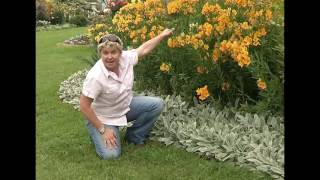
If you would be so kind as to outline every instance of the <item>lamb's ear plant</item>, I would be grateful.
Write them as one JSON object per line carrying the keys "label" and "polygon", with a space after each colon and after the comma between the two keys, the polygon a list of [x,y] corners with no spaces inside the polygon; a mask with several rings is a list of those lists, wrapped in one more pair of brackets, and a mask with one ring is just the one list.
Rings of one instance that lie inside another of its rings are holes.
{"label": "lamb's ear plant", "polygon": [[62,102],[70,104],[77,110],[79,110],[79,98],[81,93],[82,87],[83,82],[88,72],[88,69],[83,69],[85,70],[81,70],[73,74],[67,79],[65,81],[61,82],[60,87],[58,93],[59,98],[63,101]]}
{"label": "lamb's ear plant", "polygon": [[[283,117],[273,116],[266,114],[255,114],[239,111],[234,107],[215,108],[211,105],[201,104],[191,108],[181,97],[172,95],[164,96],[160,95],[165,103],[164,109],[151,132],[151,139],[162,142],[167,145],[174,145],[186,149],[186,151],[196,153],[209,159],[214,158],[221,161],[233,161],[241,166],[245,166],[268,173],[276,179],[284,179],[284,130]],[[62,82],[58,93],[63,102],[73,105],[75,109],[79,110],[79,98],[83,81],[88,71],[89,70],[85,69],[72,75],[66,80]],[[157,96],[157,94],[147,91],[142,92],[134,92],[135,95],[139,95]]]}
{"label": "lamb's ear plant", "polygon": [[239,112],[235,112],[232,108],[216,109],[214,107],[202,104],[195,107],[188,108],[187,104],[183,102],[179,96],[168,96],[164,98],[166,107],[160,117],[152,131],[153,139],[160,141],[168,145],[172,144],[184,147],[187,151],[196,153],[205,156],[223,161],[230,160],[234,161],[241,165],[245,165],[268,173],[277,178],[284,178],[284,131],[283,118],[270,116]]}

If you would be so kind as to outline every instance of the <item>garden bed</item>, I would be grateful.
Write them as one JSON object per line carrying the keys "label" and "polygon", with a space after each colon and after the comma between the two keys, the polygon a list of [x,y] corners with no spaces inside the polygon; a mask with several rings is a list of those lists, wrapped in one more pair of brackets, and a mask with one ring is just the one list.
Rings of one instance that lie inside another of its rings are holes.
{"label": "garden bed", "polygon": [[[186,151],[199,154],[209,159],[212,158],[223,161],[233,161],[242,166],[246,166],[268,173],[276,179],[284,179],[284,132],[283,117],[253,114],[239,111],[233,107],[226,107],[222,109],[217,109],[214,107],[202,104],[194,107],[188,107],[188,104],[182,100],[180,96],[161,96],[165,102],[165,108],[158,120],[155,127],[152,131],[153,139],[164,143],[167,145],[173,145],[184,148]],[[79,99],[81,92],[83,81],[89,70],[85,69],[71,75],[67,80],[61,83],[58,93],[59,97],[63,102],[71,104],[75,109],[79,110]],[[150,92],[143,92],[139,93],[135,92],[135,94],[156,96]]]}

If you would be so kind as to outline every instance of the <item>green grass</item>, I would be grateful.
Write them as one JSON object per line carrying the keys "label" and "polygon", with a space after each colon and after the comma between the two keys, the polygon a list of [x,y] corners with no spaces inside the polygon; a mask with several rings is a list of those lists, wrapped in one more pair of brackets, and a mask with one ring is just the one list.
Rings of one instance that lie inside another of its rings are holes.
{"label": "green grass", "polygon": [[71,105],[65,104],[60,101],[57,94],[60,82],[68,78],[72,73],[89,66],[79,59],[90,57],[92,50],[87,47],[58,47],[55,45],[71,37],[85,32],[85,28],[75,28],[71,29],[41,32],[36,32],[36,178],[40,180],[52,179],[56,180],[61,179],[89,180],[110,179],[185,179],[226,179],[230,180],[273,179],[264,173],[250,171],[246,168],[242,168],[231,162],[219,162],[212,160],[207,160],[201,159],[198,155],[186,152],[185,150],[170,146],[167,147],[159,142],[150,141],[145,148],[137,148],[131,145],[122,144],[122,154],[120,158],[113,160],[100,160],[96,154],[92,143],[89,138],[81,113],[72,108]]}

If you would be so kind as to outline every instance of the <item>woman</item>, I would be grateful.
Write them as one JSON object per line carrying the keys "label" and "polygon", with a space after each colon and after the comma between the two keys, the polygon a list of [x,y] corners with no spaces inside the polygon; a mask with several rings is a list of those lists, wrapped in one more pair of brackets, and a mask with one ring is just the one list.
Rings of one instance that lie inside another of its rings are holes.
{"label": "woman", "polygon": [[133,97],[132,89],[134,77],[133,67],[138,63],[138,58],[145,56],[149,53],[164,39],[172,34],[172,30],[166,28],[162,33],[144,43],[136,49],[127,51],[123,51],[123,44],[120,38],[112,33],[101,38],[98,45],[98,51],[101,57],[88,73],[84,82],[81,96],[80,97],[80,110],[87,119],[87,127],[97,153],[102,159],[107,159],[119,157],[121,150],[119,127],[127,125],[127,122],[134,121],[132,126],[127,128],[125,139],[128,143],[132,143],[139,146],[143,146],[146,138],[154,125],[164,106],[163,102],[160,98],[143,96]]}

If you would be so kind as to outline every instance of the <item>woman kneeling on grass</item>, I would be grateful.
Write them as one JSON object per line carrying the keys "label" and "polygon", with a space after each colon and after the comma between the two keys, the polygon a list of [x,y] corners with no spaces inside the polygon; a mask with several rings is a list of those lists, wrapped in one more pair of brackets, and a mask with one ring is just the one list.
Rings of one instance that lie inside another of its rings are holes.
{"label": "woman kneeling on grass", "polygon": [[101,158],[106,159],[119,157],[121,150],[119,126],[125,126],[129,122],[135,120],[132,126],[128,127],[124,138],[128,143],[132,143],[139,146],[143,146],[146,138],[153,127],[156,120],[162,111],[164,106],[162,99],[154,97],[141,96],[133,97],[132,89],[134,76],[133,66],[137,64],[139,58],[147,54],[159,44],[164,39],[172,34],[172,30],[166,28],[162,33],[144,43],[136,49],[123,51],[123,44],[120,38],[113,34],[109,34],[101,38],[98,45],[98,51],[101,57],[88,73],[84,82],[81,96],[80,97],[80,110],[86,118],[87,126],[89,133],[94,144],[97,153]]}

